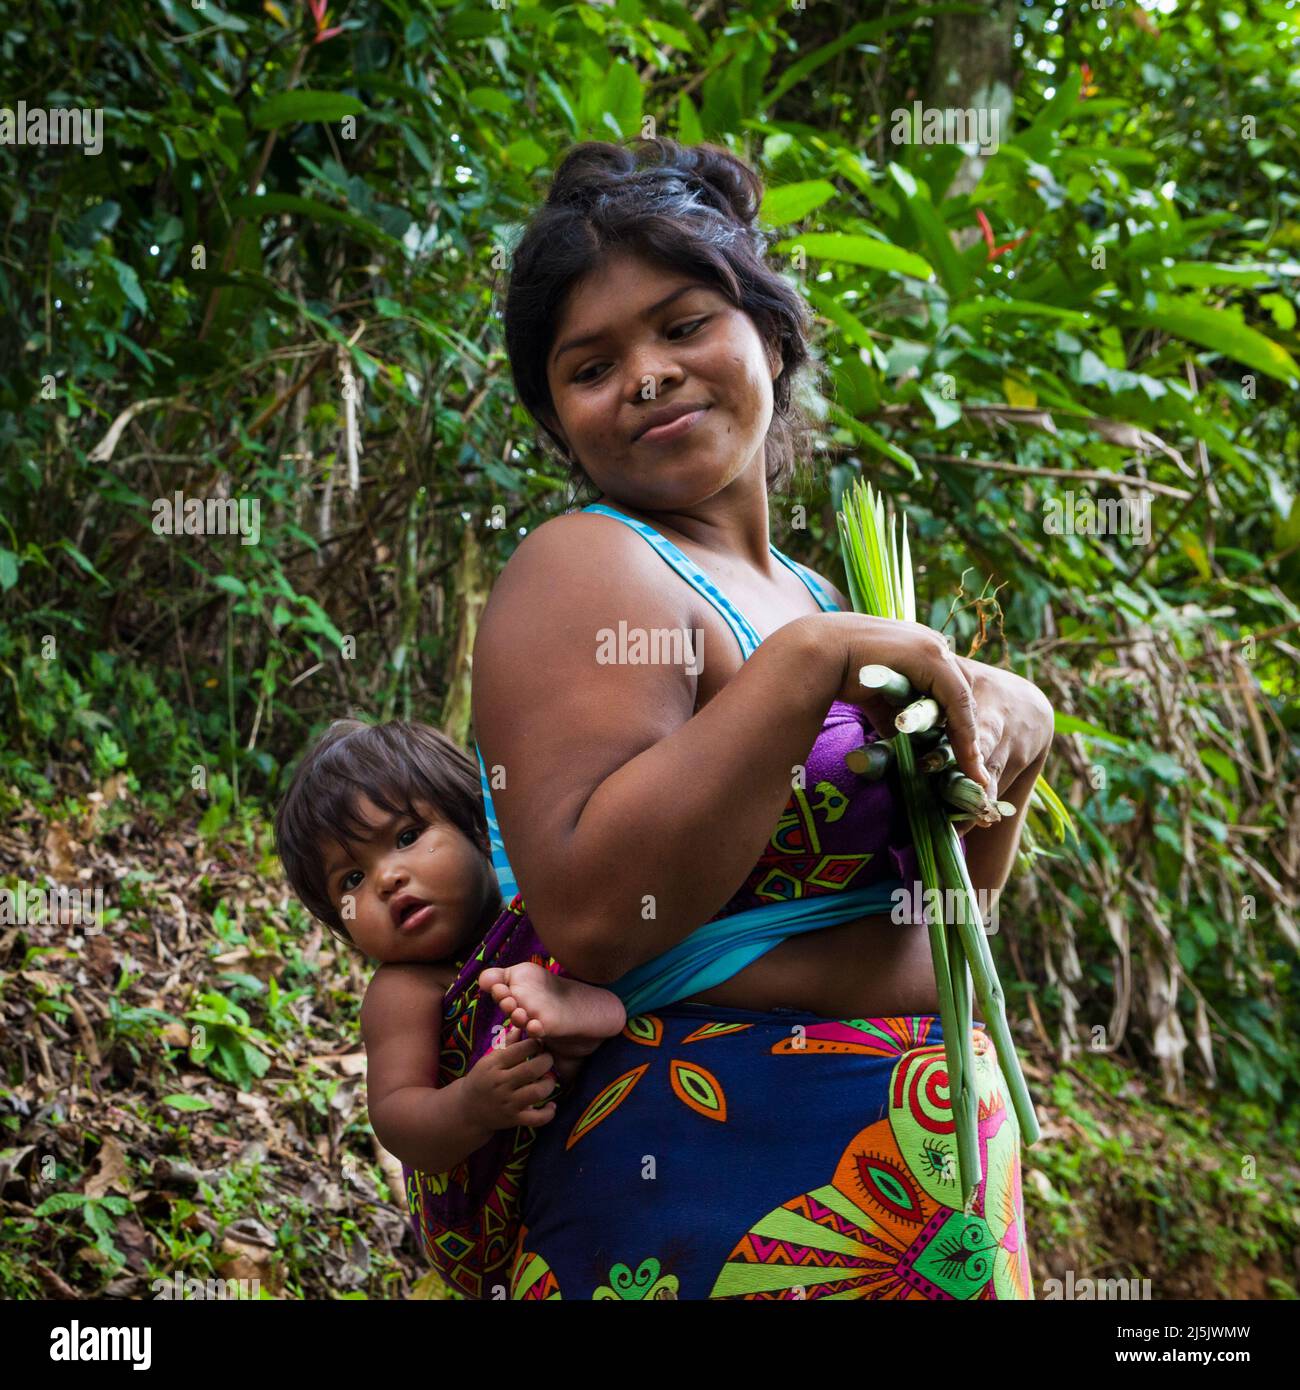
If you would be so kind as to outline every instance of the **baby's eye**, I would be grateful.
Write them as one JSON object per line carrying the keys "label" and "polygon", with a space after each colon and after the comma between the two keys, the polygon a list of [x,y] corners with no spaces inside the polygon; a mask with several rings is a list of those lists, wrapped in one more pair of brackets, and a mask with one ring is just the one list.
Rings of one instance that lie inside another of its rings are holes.
{"label": "baby's eye", "polygon": [[354,870],[345,875],[340,884],[340,889],[344,892],[350,891],[352,887],[357,886],[352,883],[354,877],[359,881],[362,875],[360,870]]}
{"label": "baby's eye", "polygon": [[398,847],[407,847],[415,840],[408,840],[404,837],[412,836],[418,839],[421,833],[421,828],[412,826],[406,829],[401,832],[397,840]]}

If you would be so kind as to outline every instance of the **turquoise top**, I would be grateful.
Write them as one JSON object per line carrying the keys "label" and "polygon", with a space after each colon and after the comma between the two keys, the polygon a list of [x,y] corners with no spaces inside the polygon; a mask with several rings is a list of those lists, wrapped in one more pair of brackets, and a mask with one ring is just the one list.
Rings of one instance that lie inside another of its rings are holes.
{"label": "turquoise top", "polygon": [[[732,914],[706,923],[681,942],[607,986],[622,999],[629,1016],[662,1006],[719,985],[788,937],[889,909],[901,879],[881,880],[864,889],[774,903]],[[678,547],[646,523],[623,514],[600,502],[582,508],[615,518],[642,534],[663,559],[717,609],[737,638],[745,661],[762,642],[751,625],[707,576]],[[502,844],[483,759],[476,746],[494,866],[505,902],[512,900],[519,890]],[[772,555],[796,574],[808,588],[823,611],[840,611],[829,591],[809,570],[785,556],[769,542]]]}

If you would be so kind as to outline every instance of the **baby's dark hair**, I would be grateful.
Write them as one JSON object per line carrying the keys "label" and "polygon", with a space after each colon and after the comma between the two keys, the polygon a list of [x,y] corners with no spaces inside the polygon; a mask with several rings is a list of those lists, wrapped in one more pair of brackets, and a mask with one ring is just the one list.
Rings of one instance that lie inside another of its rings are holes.
{"label": "baby's dark hair", "polygon": [[277,810],[274,823],[277,850],[291,888],[304,905],[337,936],[351,944],[352,939],[329,896],[324,869],[326,841],[333,840],[346,851],[368,832],[356,809],[361,793],[390,814],[416,815],[415,800],[428,803],[490,859],[490,845],[477,763],[457,744],[432,726],[399,720],[374,725],[355,719],[334,720],[306,751]]}
{"label": "baby's dark hair", "polygon": [[773,384],[774,413],[765,443],[767,491],[784,491],[809,455],[814,423],[795,386],[818,370],[808,348],[812,317],[798,288],[765,255],[774,236],[757,223],[765,185],[744,160],[709,142],[691,146],[658,136],[621,143],[587,141],[569,147],[555,171],[545,204],[533,214],[513,250],[503,312],[507,354],[519,400],[569,465],[571,481],[589,485],[591,481],[544,418],[554,407],[547,376],[547,362],[565,302],[577,282],[617,252],[631,252],[668,270],[686,273],[711,285],[750,317],[766,345],[780,355],[783,368]]}

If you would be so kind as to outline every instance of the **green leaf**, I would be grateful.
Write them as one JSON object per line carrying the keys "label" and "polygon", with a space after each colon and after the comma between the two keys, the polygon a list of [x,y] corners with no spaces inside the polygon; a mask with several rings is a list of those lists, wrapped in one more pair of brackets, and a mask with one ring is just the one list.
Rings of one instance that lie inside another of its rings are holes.
{"label": "green leaf", "polygon": [[1281,293],[1269,293],[1260,297],[1260,306],[1270,312],[1276,325],[1287,333],[1295,328],[1297,320],[1295,306]]}
{"label": "green leaf", "polygon": [[906,196],[907,213],[936,268],[939,278],[952,297],[960,294],[969,283],[970,273],[954,245],[948,228],[931,202],[928,186],[918,183],[906,169],[894,162],[888,166],[890,176]]}
{"label": "green leaf", "polygon": [[1216,748],[1204,748],[1200,750],[1202,763],[1217,774],[1231,787],[1236,787],[1240,780],[1237,776],[1237,771],[1230,758],[1228,758]]}
{"label": "green leaf", "polygon": [[1147,312],[1131,312],[1124,316],[1128,321],[1159,329],[1207,348],[1278,379],[1292,382],[1300,377],[1300,368],[1285,349],[1243,322],[1238,313],[1205,306],[1193,298],[1157,295],[1155,310]]}
{"label": "green leaf", "polygon": [[919,481],[922,476],[920,468],[910,454],[884,437],[870,426],[852,416],[835,403],[831,403],[829,413],[832,419],[848,428],[859,441],[868,445],[907,468],[914,478]]}
{"label": "green leaf", "polygon": [[19,571],[19,558],[15,553],[0,546],[0,589],[7,591],[16,584]]}
{"label": "green leaf", "polygon": [[802,220],[808,213],[821,206],[836,195],[835,186],[827,180],[815,179],[767,189],[760,210],[760,216],[773,227]]}
{"label": "green leaf", "polygon": [[967,323],[991,316],[1016,316],[1049,318],[1082,328],[1094,327],[1095,317],[1089,312],[1066,309],[1059,306],[1027,300],[979,297],[954,304],[949,312],[949,322],[954,323]]}
{"label": "green leaf", "polygon": [[332,122],[342,120],[345,116],[363,114],[367,108],[362,101],[346,93],[301,89],[276,94],[254,109],[251,118],[253,128],[261,130],[279,129],[285,126],[304,122],[323,121]]}
{"label": "green leaf", "polygon": [[564,87],[549,73],[543,70],[538,75],[539,82],[550,94],[562,114],[571,133],[576,136],[578,132],[578,122],[570,96]]}
{"label": "green leaf", "polygon": [[279,213],[297,214],[317,222],[336,224],[347,227],[365,240],[384,246],[399,247],[401,242],[365,218],[316,200],[287,194],[269,194],[255,197],[251,196],[230,200],[229,209],[235,215],[257,218]]}
{"label": "green leaf", "polygon": [[1081,74],[1077,67],[1067,73],[1054,94],[1028,129],[1015,136],[1014,143],[1025,150],[1036,159],[1042,159],[1047,152],[1049,135],[1058,129],[1077,106],[1081,87]]}
{"label": "green leaf", "polygon": [[101,1203],[93,1199],[87,1201],[84,1208],[84,1216],[88,1226],[98,1235],[105,1236],[111,1236],[115,1231],[115,1224],[109,1212],[105,1210]]}
{"label": "green leaf", "polygon": [[[605,81],[601,103],[603,111],[613,117],[624,138],[629,138],[636,133],[641,124],[643,95],[640,81],[635,68],[623,59],[617,59],[611,66]],[[585,16],[588,8],[584,5],[579,12]]]}
{"label": "green leaf", "polygon": [[508,94],[498,89],[485,87],[474,87],[468,94],[468,100],[471,105],[497,114],[509,116],[515,111],[518,102]]}
{"label": "green leaf", "polygon": [[1067,734],[1076,733],[1083,736],[1119,745],[1129,745],[1132,740],[1073,716],[1057,711],[1054,716],[1054,725],[1056,733]]}
{"label": "green leaf", "polygon": [[647,34],[659,44],[672,47],[685,54],[694,50],[691,39],[680,29],[666,23],[651,19],[645,19],[641,22]]}
{"label": "green leaf", "polygon": [[55,1193],[40,1203],[33,1213],[36,1218],[53,1213],[82,1208],[89,1200],[83,1194],[75,1193]]}
{"label": "green leaf", "polygon": [[961,408],[954,402],[946,399],[928,388],[922,387],[920,391],[921,397],[929,408],[939,429],[947,429],[961,420],[962,416]]}
{"label": "green leaf", "polygon": [[1148,755],[1144,769],[1166,784],[1173,784],[1186,780],[1186,771],[1178,761],[1168,754],[1158,752],[1154,752]]}
{"label": "green leaf", "polygon": [[808,255],[825,260],[843,262],[880,270],[893,272],[928,281],[933,278],[934,270],[922,257],[887,242],[866,236],[831,233],[811,233],[777,243],[773,250],[785,251],[800,245]]}
{"label": "green leaf", "polygon": [[245,1062],[250,1072],[255,1076],[260,1078],[266,1074],[270,1067],[270,1059],[258,1049],[244,1040],[241,1045]]}
{"label": "green leaf", "polygon": [[215,587],[239,597],[247,597],[248,590],[243,581],[232,575],[226,574],[212,576],[211,581]]}
{"label": "green leaf", "polygon": [[142,312],[148,312],[148,302],[141,288],[137,274],[131,266],[110,255],[109,260],[114,269],[118,283],[130,303]]}
{"label": "green leaf", "polygon": [[508,145],[503,152],[509,163],[524,173],[528,173],[545,163],[548,157],[547,152],[544,147],[530,137],[524,136]]}
{"label": "green leaf", "polygon": [[1264,266],[1230,265],[1206,262],[1178,262],[1164,271],[1171,284],[1193,287],[1233,284],[1255,285],[1266,284],[1276,278],[1272,267]]}
{"label": "green leaf", "polygon": [[111,588],[109,582],[96,568],[80,549],[70,540],[65,537],[55,542],[55,547],[64,551],[74,560],[81,569],[96,579],[104,588]]}
{"label": "green leaf", "polygon": [[853,345],[874,355],[873,340],[869,331],[848,309],[841,301],[810,283],[805,290],[810,304],[839,327],[846,340]]}

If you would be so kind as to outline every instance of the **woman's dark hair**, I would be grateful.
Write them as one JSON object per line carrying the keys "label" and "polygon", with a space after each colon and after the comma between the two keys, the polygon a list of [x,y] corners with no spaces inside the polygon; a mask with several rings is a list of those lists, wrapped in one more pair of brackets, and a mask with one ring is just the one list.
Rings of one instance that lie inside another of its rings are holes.
{"label": "woman's dark hair", "polygon": [[783,367],[773,385],[774,413],[764,447],[768,491],[785,490],[806,447],[811,421],[794,396],[795,377],[808,362],[809,314],[801,293],[764,260],[770,234],[754,225],[763,194],[763,182],[742,160],[711,143],[688,146],[654,137],[623,144],[589,141],[570,147],[554,173],[546,203],[533,215],[513,252],[504,310],[506,347],[519,400],[570,465],[571,480],[591,481],[543,417],[555,412],[545,369],[566,298],[576,283],[616,253],[628,253],[710,284],[750,317],[769,350],[778,349]]}
{"label": "woman's dark hair", "polygon": [[353,718],[334,721],[307,750],[276,812],[274,825],[277,850],[291,888],[313,915],[344,940],[352,941],[329,896],[324,870],[326,840],[334,840],[346,852],[369,831],[356,811],[361,793],[390,814],[408,814],[418,819],[414,801],[427,802],[489,858],[490,845],[478,769],[473,759],[440,731],[427,725],[396,720],[373,726]]}

